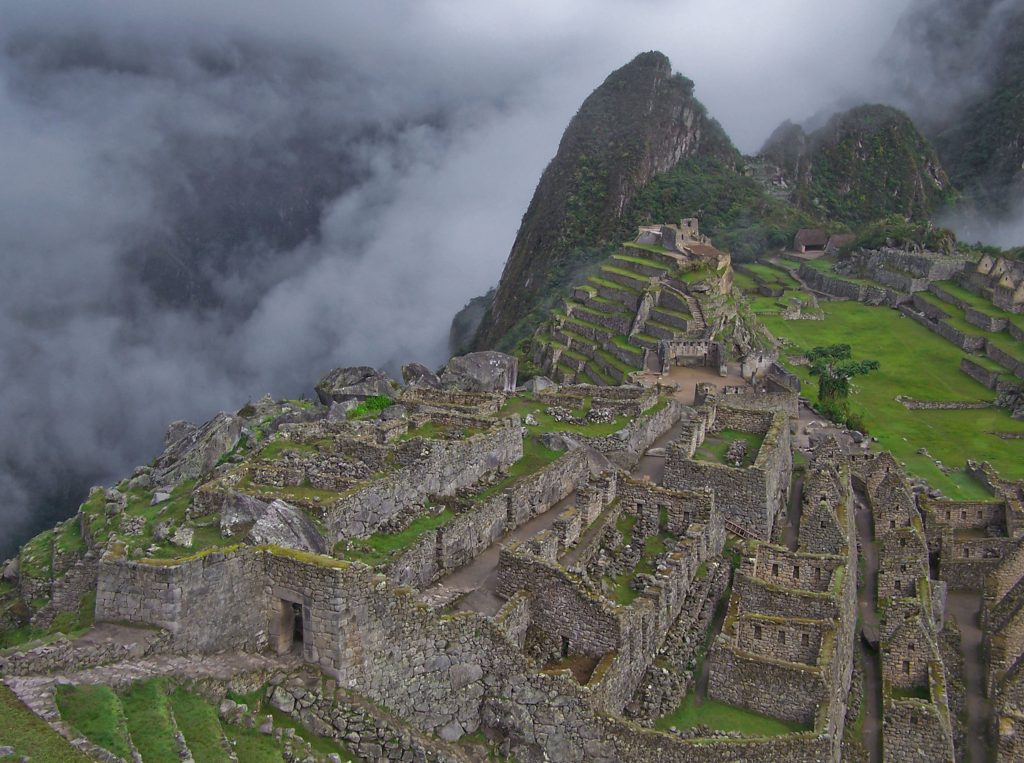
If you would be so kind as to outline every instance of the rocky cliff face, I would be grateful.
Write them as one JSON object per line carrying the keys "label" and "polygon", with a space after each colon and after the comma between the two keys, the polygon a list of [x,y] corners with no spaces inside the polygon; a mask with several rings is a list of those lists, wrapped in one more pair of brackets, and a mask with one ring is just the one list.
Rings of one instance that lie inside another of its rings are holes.
{"label": "rocky cliff face", "polygon": [[669,60],[658,51],[642,54],[612,74],[585,101],[563,135],[558,152],[544,172],[525,215],[495,295],[475,335],[473,347],[506,346],[529,328],[531,313],[540,321],[544,298],[568,281],[575,268],[588,260],[603,243],[616,240],[616,227],[637,193],[658,173],[666,172],[684,158],[699,155],[730,157],[738,156],[724,132],[693,96],[693,82],[672,72]]}
{"label": "rocky cliff face", "polygon": [[883,63],[897,97],[934,144],[955,185],[980,206],[1000,212],[1024,184],[1024,4],[1010,0],[915,0],[897,27]]}
{"label": "rocky cliff face", "polygon": [[776,179],[784,182],[792,201],[807,211],[851,224],[864,223],[894,214],[916,219],[926,219],[938,205],[950,197],[952,187],[934,149],[905,114],[888,106],[867,105],[835,115],[824,127],[808,135],[800,127],[787,122],[775,131],[762,150],[761,158],[776,169]]}

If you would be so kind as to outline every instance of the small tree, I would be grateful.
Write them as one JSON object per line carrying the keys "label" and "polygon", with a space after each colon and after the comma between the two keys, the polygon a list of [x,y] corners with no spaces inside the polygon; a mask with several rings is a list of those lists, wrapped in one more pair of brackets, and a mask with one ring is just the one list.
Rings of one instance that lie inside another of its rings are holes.
{"label": "small tree", "polygon": [[818,399],[821,412],[829,418],[840,423],[848,423],[851,418],[847,402],[851,389],[852,377],[864,375],[878,369],[880,365],[877,360],[853,360],[851,348],[849,344],[837,344],[824,347],[816,347],[806,354],[811,364],[810,373],[818,378]]}

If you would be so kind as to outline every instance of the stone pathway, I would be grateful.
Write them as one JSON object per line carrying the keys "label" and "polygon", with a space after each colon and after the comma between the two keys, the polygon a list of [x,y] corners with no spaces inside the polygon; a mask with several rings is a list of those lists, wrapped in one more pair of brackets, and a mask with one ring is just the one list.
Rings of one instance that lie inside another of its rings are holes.
{"label": "stone pathway", "polygon": [[243,653],[227,653],[218,655],[198,656],[159,655],[148,658],[106,665],[79,671],[42,675],[7,677],[3,681],[32,711],[51,724],[61,720],[54,698],[55,686],[63,684],[105,684],[116,688],[141,680],[157,676],[171,676],[190,679],[214,678],[226,681],[237,675],[247,673],[283,671],[288,672],[296,670],[305,663],[297,656],[273,656]]}

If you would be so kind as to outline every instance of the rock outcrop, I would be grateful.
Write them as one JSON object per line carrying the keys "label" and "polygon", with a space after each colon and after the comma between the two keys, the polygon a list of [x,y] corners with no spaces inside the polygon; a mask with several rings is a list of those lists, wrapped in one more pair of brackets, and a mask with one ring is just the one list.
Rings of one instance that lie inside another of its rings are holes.
{"label": "rock outcrop", "polygon": [[933,147],[905,114],[889,106],[865,105],[836,115],[822,128],[807,135],[799,126],[786,122],[775,131],[762,149],[760,158],[772,167],[773,182],[785,188],[793,202],[808,212],[853,224],[869,222],[892,215],[924,220],[953,193],[952,187]]}
{"label": "rock outcrop", "polygon": [[[739,157],[726,135],[693,94],[693,82],[672,71],[669,59],[658,51],[641,54],[613,73],[586,99],[564,133],[556,155],[545,170],[524,217],[493,300],[482,321],[473,343],[473,349],[502,348],[528,332],[529,326],[513,331],[552,291],[566,284],[585,250],[592,249],[606,241],[618,241],[620,222],[638,192],[656,175],[668,171],[682,159],[698,155]],[[456,319],[456,327],[465,322],[460,314]]]}
{"label": "rock outcrop", "polygon": [[394,394],[396,383],[384,372],[365,365],[355,367],[336,368],[327,373],[316,386],[315,390],[321,403],[328,407],[335,402],[345,402],[351,400],[361,400],[375,396],[390,396]]}
{"label": "rock outcrop", "polygon": [[238,442],[244,422],[241,417],[225,413],[220,413],[200,428],[185,422],[175,422],[168,430],[167,439],[175,438],[156,461],[152,480],[160,484],[175,484],[183,480],[195,479],[211,471],[222,456],[232,450]]}
{"label": "rock outcrop", "polygon": [[494,351],[472,353],[452,358],[441,375],[441,383],[444,388],[468,392],[515,392],[518,369],[518,362],[515,357]]}
{"label": "rock outcrop", "polygon": [[257,518],[246,538],[248,542],[255,544],[267,544],[291,548],[316,553],[327,553],[329,549],[326,542],[312,523],[296,508],[281,500],[273,500]]}

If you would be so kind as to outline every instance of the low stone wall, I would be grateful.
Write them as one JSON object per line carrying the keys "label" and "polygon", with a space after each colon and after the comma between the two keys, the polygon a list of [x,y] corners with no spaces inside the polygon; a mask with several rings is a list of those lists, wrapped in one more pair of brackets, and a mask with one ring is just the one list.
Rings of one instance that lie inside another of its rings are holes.
{"label": "low stone wall", "polygon": [[1024,379],[1024,362],[1005,352],[991,343],[987,343],[985,350],[986,356],[998,363],[1002,366],[1006,368],[1018,378]]}
{"label": "low stone wall", "polygon": [[798,723],[813,724],[820,705],[828,700],[829,693],[820,670],[815,666],[800,666],[763,657],[747,656],[719,638],[709,654],[710,666],[708,693],[711,698],[766,715]]}
{"label": "low stone wall", "polygon": [[960,370],[967,375],[987,388],[995,391],[1000,374],[995,371],[989,370],[968,357],[963,357],[960,362]]}
{"label": "low stone wall", "polygon": [[888,699],[884,702],[882,735],[883,755],[885,760],[913,763],[927,763],[952,762],[954,758],[951,731],[947,712],[944,719],[941,706],[926,701],[910,699]]}
{"label": "low stone wall", "polygon": [[425,588],[447,574],[465,565],[496,542],[505,534],[537,515],[544,513],[572,492],[578,484],[587,480],[590,475],[589,459],[581,449],[568,452],[553,463],[435,530],[424,535],[391,565],[388,575],[396,583]]}
{"label": "low stone wall", "polygon": [[906,294],[890,289],[867,285],[863,285],[821,272],[803,263],[798,272],[801,279],[814,290],[837,298],[862,302],[871,305],[885,305],[894,308],[907,298]]}
{"label": "low stone wall", "polygon": [[88,643],[77,643],[62,637],[55,641],[24,651],[18,651],[0,656],[0,675],[8,676],[39,675],[83,670],[93,667],[131,659],[138,659],[163,651],[168,641],[167,634],[140,634],[140,642],[126,644],[111,640]]}
{"label": "low stone wall", "polygon": [[970,335],[963,333],[942,320],[935,321],[930,319],[925,315],[903,304],[899,309],[901,313],[914,320],[953,344],[970,353],[976,353],[985,349],[986,341],[984,336]]}
{"label": "low stone wall", "polygon": [[897,395],[895,400],[909,410],[973,410],[993,407],[994,403],[987,401],[926,401],[918,400],[901,395]]}
{"label": "low stone wall", "polygon": [[589,437],[572,435],[573,439],[602,453],[616,465],[626,470],[631,470],[650,446],[676,423],[680,420],[683,410],[682,404],[675,400],[669,400],[663,409],[651,414],[646,414],[636,419],[621,430],[605,437]]}
{"label": "low stone wall", "polygon": [[426,453],[419,462],[376,479],[366,487],[326,508],[324,522],[330,544],[347,537],[363,537],[376,531],[382,523],[406,507],[421,503],[430,495],[451,495],[461,488],[471,486],[487,473],[507,468],[523,456],[521,428],[518,417],[512,417],[494,430],[462,440],[448,441],[423,441]]}

